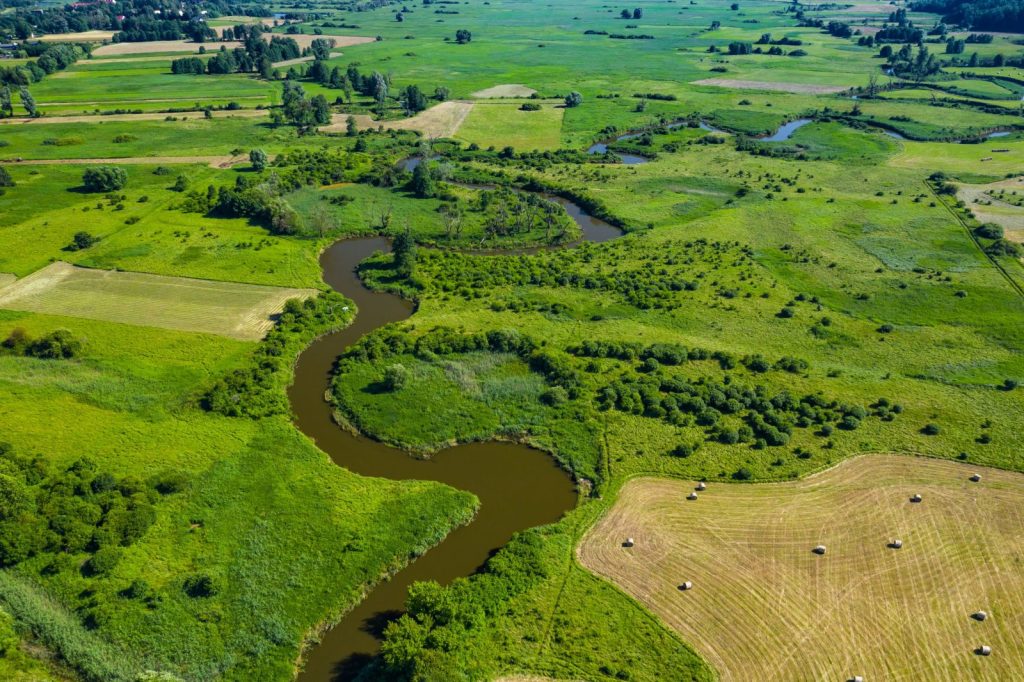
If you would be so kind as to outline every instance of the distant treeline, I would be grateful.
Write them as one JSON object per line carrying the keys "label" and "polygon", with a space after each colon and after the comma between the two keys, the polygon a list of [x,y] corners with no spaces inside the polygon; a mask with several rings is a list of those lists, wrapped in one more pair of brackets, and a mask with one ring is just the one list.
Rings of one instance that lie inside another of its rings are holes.
{"label": "distant treeline", "polygon": [[960,25],[976,30],[989,30],[1005,32],[1024,32],[1024,2],[1020,0],[919,0],[911,5],[914,10],[941,14],[945,23]]}

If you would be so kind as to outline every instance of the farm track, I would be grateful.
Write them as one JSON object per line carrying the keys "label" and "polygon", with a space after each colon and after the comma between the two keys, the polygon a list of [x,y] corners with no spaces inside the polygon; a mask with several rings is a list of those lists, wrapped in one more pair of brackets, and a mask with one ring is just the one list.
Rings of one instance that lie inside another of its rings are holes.
{"label": "farm track", "polygon": [[[36,118],[14,118],[0,119],[0,125],[30,125],[53,124],[118,122],[145,121],[162,121],[170,116],[180,119],[196,119],[205,118],[205,111],[190,111],[186,112],[154,112],[130,114],[118,114],[66,115],[44,116]],[[254,118],[267,116],[267,111],[260,109],[241,110],[214,112],[213,118],[228,118],[233,117]],[[150,102],[195,101],[194,100],[136,100],[136,102]],[[86,106],[99,103],[86,102],[81,105]]]}
{"label": "farm track", "polygon": [[[1024,475],[942,461],[891,455],[870,455],[850,460],[793,484],[713,485],[694,502],[684,499],[694,484],[646,477],[627,482],[611,511],[592,528],[577,551],[582,564],[622,588],[660,617],[711,662],[723,680],[846,679],[854,675],[887,680],[936,679],[1005,680],[1023,669],[1024,579],[1017,562],[1024,547]],[[983,643],[993,647],[994,655],[983,659],[972,652]],[[993,617],[980,624],[969,616],[982,608]],[[893,537],[904,540],[903,550],[885,546]],[[820,542],[828,548],[823,557],[809,551]],[[693,581],[693,590],[683,593],[677,586],[685,580]],[[924,498],[921,504],[910,503],[909,496],[920,491]],[[975,471],[983,475],[979,484],[967,480]],[[629,550],[621,545],[627,536],[637,543]]]}
{"label": "farm track", "polygon": [[225,169],[248,160],[247,156],[236,156],[224,155],[222,156],[182,156],[142,157],[61,159],[25,159],[20,161],[12,160],[0,160],[0,164],[13,165],[109,165],[117,164],[138,165],[151,164],[155,165],[168,164],[189,164],[204,163],[213,168]]}

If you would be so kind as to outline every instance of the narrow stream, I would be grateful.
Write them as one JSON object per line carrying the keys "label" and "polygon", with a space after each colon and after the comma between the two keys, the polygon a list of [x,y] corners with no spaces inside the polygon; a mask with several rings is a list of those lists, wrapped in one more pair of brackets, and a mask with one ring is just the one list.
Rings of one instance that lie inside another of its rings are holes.
{"label": "narrow stream", "polygon": [[[414,459],[404,452],[343,430],[333,422],[330,407],[325,400],[335,359],[362,336],[388,323],[403,320],[413,315],[413,304],[392,294],[369,291],[354,272],[357,264],[375,252],[391,250],[384,237],[340,239],[323,253],[320,260],[326,284],[356,302],[359,312],[351,326],[316,340],[297,359],[294,382],[287,391],[297,427],[318,444],[335,463],[361,475],[401,480],[411,479],[432,480],[474,493],[480,499],[480,509],[473,522],[452,532],[441,543],[375,589],[322,638],[321,643],[308,652],[305,668],[297,679],[306,682],[352,680],[377,652],[384,625],[402,612],[408,586],[418,580],[434,580],[442,584],[477,571],[491,555],[520,530],[556,521],[577,502],[574,483],[548,454],[522,445],[493,442],[460,445],[437,453],[429,460]],[[547,196],[562,205],[583,230],[583,241],[605,241],[622,234],[618,229],[591,216],[570,200]]]}

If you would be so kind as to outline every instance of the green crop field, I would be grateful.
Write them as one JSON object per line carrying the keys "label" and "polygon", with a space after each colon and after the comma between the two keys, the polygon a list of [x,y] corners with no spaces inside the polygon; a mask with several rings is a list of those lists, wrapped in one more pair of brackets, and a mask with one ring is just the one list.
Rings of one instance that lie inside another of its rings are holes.
{"label": "green crop field", "polygon": [[[231,4],[200,0],[177,11],[146,0],[127,6],[7,3],[0,20],[0,448],[0,679],[68,682],[414,680],[692,680],[916,675],[1007,680],[1022,666],[1013,560],[1024,429],[1024,32],[1013,0],[797,4],[776,0],[545,4],[534,0]],[[885,547],[890,532],[906,536],[899,552]],[[684,499],[698,480],[708,485],[692,503]],[[922,492],[922,506],[889,498]]]}

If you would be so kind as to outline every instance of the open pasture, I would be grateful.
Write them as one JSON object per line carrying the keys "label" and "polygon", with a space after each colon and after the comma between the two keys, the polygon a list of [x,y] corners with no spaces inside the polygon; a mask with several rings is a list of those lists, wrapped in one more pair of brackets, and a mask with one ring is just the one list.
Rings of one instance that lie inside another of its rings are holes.
{"label": "open pasture", "polygon": [[86,269],[56,261],[49,266],[0,290],[0,308],[76,317],[137,325],[216,334],[244,340],[258,340],[271,328],[274,316],[282,310],[285,301],[294,298],[304,299],[315,294],[315,290],[274,287],[134,273]]}
{"label": "open pasture", "polygon": [[539,111],[522,111],[519,104],[501,102],[491,100],[476,103],[457,132],[457,138],[486,147],[492,145],[511,146],[518,150],[550,150],[560,147],[563,116],[566,109],[561,104],[549,101],[543,102]]}
{"label": "open pasture", "polygon": [[[1024,478],[1021,474],[909,457],[877,455],[858,458],[796,483],[752,485],[714,484],[692,501],[686,499],[694,483],[640,478],[625,484],[615,505],[582,542],[577,554],[585,566],[612,581],[656,613],[712,664],[723,680],[849,679],[858,674],[869,680],[952,679],[1007,680],[1024,668],[1024,574],[1018,568],[1024,544]],[[977,656],[973,650],[982,645],[992,646],[992,656]],[[970,616],[983,609],[990,616],[982,623]],[[692,581],[692,591],[678,589],[684,581]],[[888,546],[896,538],[903,542],[901,550]],[[634,538],[635,547],[622,547],[627,537]],[[920,504],[909,501],[915,493],[923,496]],[[811,551],[824,544],[823,556]],[[980,483],[968,478],[980,472]]]}

